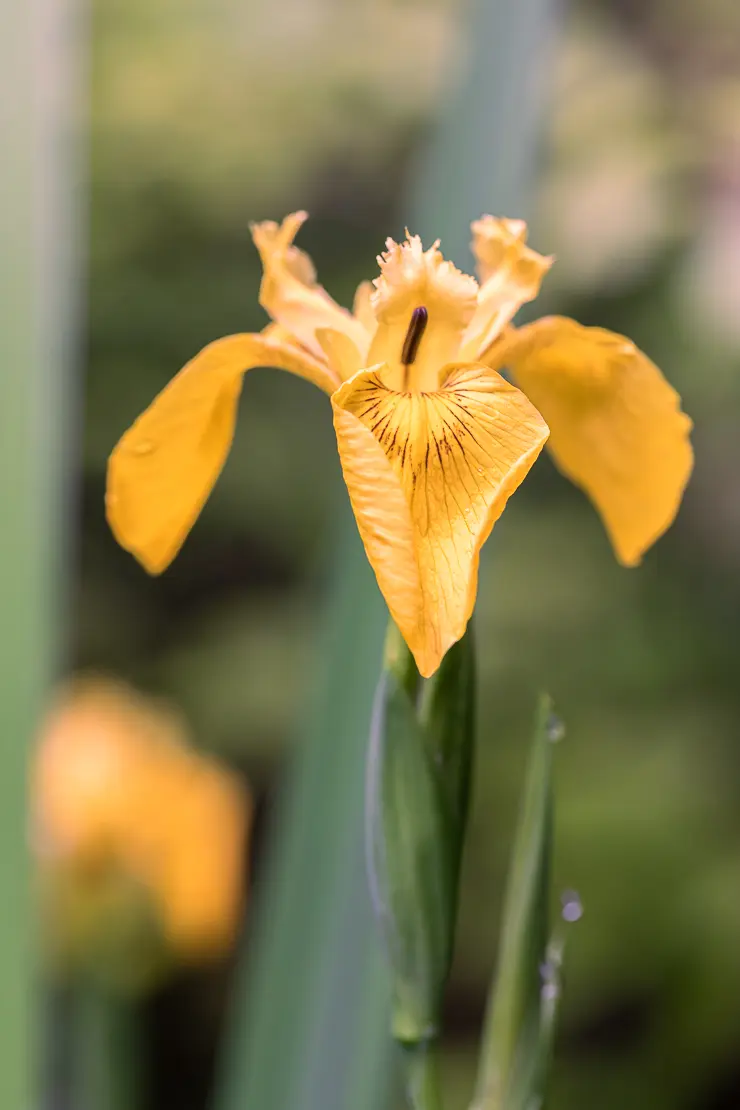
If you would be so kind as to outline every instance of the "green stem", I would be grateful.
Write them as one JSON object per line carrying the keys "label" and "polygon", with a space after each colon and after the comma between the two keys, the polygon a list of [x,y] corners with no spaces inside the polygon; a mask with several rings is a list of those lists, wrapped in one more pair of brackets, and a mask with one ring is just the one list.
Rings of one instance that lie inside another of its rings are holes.
{"label": "green stem", "polygon": [[83,1110],[131,1110],[140,1104],[141,1060],[138,1053],[136,1014],[132,1002],[90,981],[81,981],[78,985],[76,997],[76,1057],[75,1094]]}
{"label": "green stem", "polygon": [[413,657],[393,619],[389,618],[386,634],[383,662],[384,668],[393,673],[399,685],[406,693],[411,701],[415,705],[422,685],[422,681]]}
{"label": "green stem", "polygon": [[408,1099],[412,1110],[442,1110],[442,1101],[438,1078],[437,1058],[434,1043],[430,1041],[404,1047]]}

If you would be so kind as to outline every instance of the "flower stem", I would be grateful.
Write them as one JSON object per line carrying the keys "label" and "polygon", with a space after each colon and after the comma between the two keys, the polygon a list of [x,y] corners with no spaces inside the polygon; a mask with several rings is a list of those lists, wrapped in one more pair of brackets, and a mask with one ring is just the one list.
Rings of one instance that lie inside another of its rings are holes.
{"label": "flower stem", "polygon": [[404,1047],[404,1053],[408,1099],[412,1110],[442,1110],[442,1102],[439,1086],[436,1053],[432,1042],[426,1041]]}

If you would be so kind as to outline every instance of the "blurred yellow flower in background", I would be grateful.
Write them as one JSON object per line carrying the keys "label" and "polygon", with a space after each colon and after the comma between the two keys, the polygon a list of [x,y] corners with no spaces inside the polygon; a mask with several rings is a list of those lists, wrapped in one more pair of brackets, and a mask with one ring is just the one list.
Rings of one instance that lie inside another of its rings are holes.
{"label": "blurred yellow flower in background", "polygon": [[251,809],[248,793],[232,774],[187,746],[184,724],[174,712],[143,697],[125,685],[111,680],[92,679],[64,688],[49,712],[41,730],[32,770],[32,835],[39,866],[45,926],[51,951],[62,961],[92,952],[119,954],[122,945],[133,967],[155,971],[163,960],[199,961],[226,954],[235,940],[243,898],[244,850]]}
{"label": "blurred yellow flower in background", "polygon": [[[260,333],[229,336],[207,346],[167,386],[118,443],[110,458],[106,502],[108,519],[116,538],[153,574],[164,570],[178,551],[215,483],[231,447],[244,371],[264,364],[286,369],[313,382],[331,396],[340,460],[359,529],[382,594],[423,675],[433,674],[448,648],[463,635],[476,599],[479,552],[509,498],[527,474],[548,438],[557,465],[588,493],[601,515],[620,561],[632,566],[674,519],[692,464],[688,417],[681,413],[678,396],[651,362],[624,337],[555,317],[516,330],[510,323],[520,306],[535,298],[552,261],[526,246],[526,223],[487,216],[471,225],[480,284],[444,259],[436,243],[426,251],[416,235],[399,244],[390,239],[379,260],[380,277],[358,287],[352,313],[340,307],[317,282],[311,259],[292,243],[306,213],[295,213],[279,224],[268,221],[252,227],[264,269],[259,301],[274,321]],[[500,374],[509,367],[520,389]]]}

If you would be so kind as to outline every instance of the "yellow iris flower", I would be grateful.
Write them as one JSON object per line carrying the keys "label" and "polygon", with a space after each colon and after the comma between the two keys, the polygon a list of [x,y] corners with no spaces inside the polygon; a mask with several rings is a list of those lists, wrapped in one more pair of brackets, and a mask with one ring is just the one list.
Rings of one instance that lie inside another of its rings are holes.
{"label": "yellow iris flower", "polygon": [[[330,395],[341,464],[361,537],[389,609],[425,677],[433,673],[450,646],[462,636],[475,604],[480,547],[547,440],[558,467],[588,494],[601,515],[619,561],[632,566],[673,521],[693,464],[689,418],[680,411],[680,399],[654,364],[625,337],[554,316],[517,329],[509,324],[521,305],[535,298],[552,260],[526,246],[526,223],[486,216],[471,225],[480,284],[443,259],[436,243],[426,251],[416,235],[399,244],[389,238],[376,281],[359,285],[351,313],[338,305],[317,282],[311,259],[292,242],[307,215],[299,211],[278,224],[267,220],[251,228],[264,268],[259,300],[274,321],[260,333],[231,335],[209,345],[186,365],[123,436],[109,460],[107,516],[117,540],[154,575],[164,570],[177,553],[211,491],[230,449],[244,371],[257,366],[276,366],[308,379]],[[519,389],[500,376],[508,367]]]}
{"label": "yellow iris flower", "polygon": [[[147,896],[168,946],[185,958],[196,959],[224,955],[234,942],[242,910],[244,845],[251,821],[252,797],[230,772],[190,747],[179,715],[113,680],[92,679],[67,687],[53,704],[42,727],[32,766],[32,803],[35,840],[55,926],[71,943],[86,920],[93,934],[108,922],[106,894],[129,881]],[[76,937],[83,949],[91,945],[91,936],[86,931]]]}

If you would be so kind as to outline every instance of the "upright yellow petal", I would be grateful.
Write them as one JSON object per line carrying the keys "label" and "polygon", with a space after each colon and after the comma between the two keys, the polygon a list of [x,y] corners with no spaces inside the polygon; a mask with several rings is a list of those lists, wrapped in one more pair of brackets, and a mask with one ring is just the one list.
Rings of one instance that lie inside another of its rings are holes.
{"label": "upright yellow petal", "polygon": [[602,329],[582,326],[567,318],[550,317],[513,332],[490,352],[491,365],[509,364],[519,386],[541,412],[551,428],[549,447],[560,470],[587,493],[601,515],[619,561],[629,566],[639,563],[644,552],[665,532],[676,516],[694,461],[689,435],[693,422],[680,410],[680,398],[658,369],[629,339]]}
{"label": "upright yellow petal", "polygon": [[260,303],[275,321],[284,326],[307,350],[320,359],[326,357],[316,333],[319,329],[330,329],[343,333],[358,350],[358,363],[367,352],[370,336],[359,320],[335,302],[317,281],[314,266],[309,256],[294,245],[293,239],[307,218],[305,211],[290,214],[280,225],[271,220],[253,224],[251,229],[254,241],[262,260],[264,271],[259,297]]}
{"label": "upright yellow petal", "polygon": [[433,392],[397,392],[387,387],[383,369],[359,373],[333,396],[334,420],[343,472],[364,546],[390,611],[413,654],[422,676],[432,675],[448,648],[463,635],[476,597],[479,551],[509,498],[532,466],[548,435],[544,421],[525,396],[498,375],[480,366],[448,367],[443,387]]}
{"label": "upright yellow petal", "polygon": [[[444,259],[436,243],[425,252],[419,236],[411,236],[401,245],[388,238],[386,251],[378,259],[382,274],[376,279],[372,303],[378,324],[367,358],[367,367],[385,363],[388,384],[398,389],[437,389],[442,368],[457,359],[463,332],[474,314],[478,287],[475,279],[458,271],[452,263]],[[422,308],[426,313],[426,325],[414,352],[413,365],[404,365],[404,351],[414,310]]]}
{"label": "upright yellow petal", "polygon": [[373,282],[366,280],[359,283],[353,301],[353,315],[359,320],[370,336],[374,335],[377,325],[374,311],[372,307]]}
{"label": "upright yellow petal", "polygon": [[487,215],[471,224],[473,236],[471,247],[476,259],[478,273],[482,284],[479,292],[476,312],[464,335],[460,358],[477,360],[497,338],[522,305],[536,298],[543,278],[553,263],[553,259],[539,254],[526,245],[527,225],[523,220],[497,218]]}
{"label": "upright yellow petal", "polygon": [[359,350],[346,333],[328,328],[319,328],[315,334],[324,356],[326,362],[333,373],[338,377],[339,381],[345,381],[352,377],[363,365]]}
{"label": "upright yellow petal", "polygon": [[299,349],[257,334],[236,334],[209,344],[177,374],[119,441],[109,460],[105,511],[115,538],[153,574],[161,573],[175,557],[200,512],[224,464],[232,442],[243,372],[257,366],[274,366],[304,377],[331,394],[340,381],[324,366]]}

